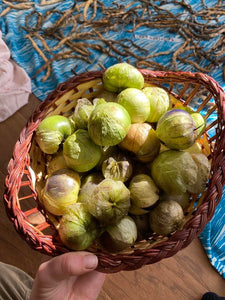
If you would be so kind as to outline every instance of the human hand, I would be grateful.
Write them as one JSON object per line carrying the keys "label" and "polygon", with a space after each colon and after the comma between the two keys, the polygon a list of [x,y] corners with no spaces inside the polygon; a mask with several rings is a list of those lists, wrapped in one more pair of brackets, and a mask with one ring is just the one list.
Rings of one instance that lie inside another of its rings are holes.
{"label": "human hand", "polygon": [[56,257],[40,265],[36,276],[34,282],[31,293],[30,300],[60,300],[64,299],[69,300],[92,300],[97,299],[104,281],[105,275],[96,271],[95,268],[97,267],[98,261],[97,257],[93,254],[82,251],[80,252],[70,252]]}

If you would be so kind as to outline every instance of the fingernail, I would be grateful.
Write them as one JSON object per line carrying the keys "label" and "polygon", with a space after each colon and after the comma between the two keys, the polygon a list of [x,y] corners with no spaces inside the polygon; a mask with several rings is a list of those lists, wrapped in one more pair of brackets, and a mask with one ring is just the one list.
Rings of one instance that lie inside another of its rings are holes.
{"label": "fingernail", "polygon": [[85,256],[84,257],[84,264],[86,269],[92,269],[96,268],[98,261],[97,257],[94,255],[87,255]]}

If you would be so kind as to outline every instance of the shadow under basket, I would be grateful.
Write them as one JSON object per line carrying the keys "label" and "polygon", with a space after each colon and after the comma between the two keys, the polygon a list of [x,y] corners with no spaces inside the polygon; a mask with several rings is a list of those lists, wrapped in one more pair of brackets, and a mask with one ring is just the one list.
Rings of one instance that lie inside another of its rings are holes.
{"label": "shadow under basket", "polygon": [[[211,175],[205,192],[200,195],[192,195],[188,207],[185,211],[185,220],[183,228],[165,237],[153,233],[146,239],[135,243],[135,245],[124,251],[116,254],[111,254],[94,244],[87,250],[97,255],[99,260],[98,271],[106,273],[113,273],[125,270],[134,270],[172,256],[190,244],[202,231],[213,215],[216,207],[222,196],[222,190],[225,183],[225,94],[222,88],[210,77],[201,73],[175,72],[167,72],[153,71],[142,69],[141,71],[145,79],[145,86],[157,85],[169,91],[174,108],[180,105],[189,106],[196,112],[201,112],[207,121],[207,126],[199,141],[203,153],[211,160]],[[4,196],[5,207],[9,218],[13,223],[16,230],[27,243],[34,249],[47,255],[54,256],[70,251],[58,239],[55,227],[57,220],[52,216],[47,216],[39,204],[37,192],[41,185],[46,174],[46,157],[35,143],[35,131],[42,119],[48,116],[58,114],[68,116],[72,114],[79,98],[95,99],[103,91],[102,76],[104,71],[93,71],[78,75],[61,84],[52,92],[33,114],[22,131],[14,149],[13,156],[8,165],[8,174],[5,181],[6,190]]]}

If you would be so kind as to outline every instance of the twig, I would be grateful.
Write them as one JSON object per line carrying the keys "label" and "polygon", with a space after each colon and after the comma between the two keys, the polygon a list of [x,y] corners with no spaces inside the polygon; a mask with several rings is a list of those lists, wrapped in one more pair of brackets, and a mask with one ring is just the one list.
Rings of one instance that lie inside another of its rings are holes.
{"label": "twig", "polygon": [[172,63],[174,67],[174,70],[177,71],[177,57],[182,53],[186,51],[186,48],[188,44],[190,41],[191,40],[186,40],[173,54],[172,59]]}
{"label": "twig", "polygon": [[8,2],[29,2],[31,0],[8,0]]}
{"label": "twig", "polygon": [[61,0],[41,0],[40,4],[41,6],[54,4],[63,1]]}
{"label": "twig", "polygon": [[87,11],[89,7],[94,1],[95,0],[90,0],[86,1],[83,11],[83,20],[86,21],[87,21]]}
{"label": "twig", "polygon": [[[74,5],[65,12],[55,9],[49,9],[43,16],[35,10],[26,16],[24,29],[33,37],[39,39],[42,43],[41,47],[34,46],[34,39],[32,44],[37,52],[42,48],[47,52],[50,57],[39,70],[44,70],[53,64],[54,60],[73,58],[90,63],[93,55],[93,51],[97,51],[108,56],[113,57],[117,62],[131,60],[137,66],[147,66],[155,69],[166,70],[171,69],[178,70],[179,64],[192,65],[194,69],[204,72],[208,72],[223,63],[224,59],[224,41],[225,25],[219,22],[219,17],[225,15],[225,11],[221,0],[217,1],[214,7],[210,8],[205,4],[205,0],[201,0],[203,8],[195,11],[193,7],[185,0],[163,0],[159,1],[149,0],[130,1],[127,5],[112,2],[110,6],[106,6],[102,0],[89,0],[85,1],[74,1]],[[148,53],[147,48],[142,47],[132,40],[124,39],[110,39],[107,33],[111,31],[113,32],[124,31],[124,34],[131,33],[135,36],[135,32],[140,28],[158,29],[173,33],[183,40],[182,45],[172,53],[171,49],[155,53]],[[214,37],[219,37],[213,46],[206,50],[199,44],[199,40],[206,41],[214,39]],[[167,66],[162,65],[153,60],[158,57],[157,62],[162,57],[167,55],[171,58]],[[182,13],[174,13],[165,7],[164,4],[174,4]],[[42,0],[41,3],[45,5],[60,2],[59,0]],[[30,27],[30,18],[35,15],[37,18],[36,24]],[[56,14],[60,16],[53,23],[49,22]],[[54,40],[55,45],[50,48],[51,40]],[[201,64],[204,60],[204,66]],[[97,16],[97,9],[99,13]]]}
{"label": "twig", "polygon": [[[40,68],[38,70],[34,76],[36,76],[40,73],[47,68],[48,71],[53,61],[64,59],[68,59],[72,58],[81,59],[81,56],[73,54],[72,53],[71,51],[70,51],[66,53],[62,53],[54,54],[54,56],[45,62],[45,64]],[[42,82],[46,81],[48,78],[50,74],[47,70],[46,76],[42,78]],[[87,59],[87,62],[90,63],[91,63],[91,61]]]}
{"label": "twig", "polygon": [[10,9],[12,8],[8,7],[1,12],[0,17],[1,17],[5,15],[10,11],[12,10]]}
{"label": "twig", "polygon": [[[26,37],[30,40],[34,48],[39,54],[45,62],[46,64],[48,61],[48,59],[37,45],[30,35],[29,34],[24,37]],[[47,67],[47,71],[45,76],[41,79],[44,81],[50,76],[51,72],[51,67],[49,64]]]}
{"label": "twig", "polygon": [[43,37],[36,32],[35,32],[31,35],[33,35],[39,39],[42,43],[45,49],[50,53],[52,53],[53,49],[51,50],[47,44]]}
{"label": "twig", "polygon": [[12,9],[16,9],[20,10],[21,8],[21,10],[26,9],[30,9],[35,2],[22,2],[17,4],[13,4],[5,0],[3,0],[1,1],[7,5]]}
{"label": "twig", "polygon": [[27,38],[31,41],[32,45],[42,58],[44,61],[45,61],[49,60],[47,58],[41,50],[37,45],[33,39],[32,38],[30,34],[28,34],[24,37]]}

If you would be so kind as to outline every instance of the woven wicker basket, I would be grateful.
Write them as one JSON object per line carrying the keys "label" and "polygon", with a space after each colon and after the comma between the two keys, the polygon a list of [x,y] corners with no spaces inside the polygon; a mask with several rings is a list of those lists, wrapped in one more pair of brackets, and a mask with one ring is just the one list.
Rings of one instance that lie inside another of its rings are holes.
{"label": "woven wicker basket", "polygon": [[[211,161],[212,165],[211,172],[211,177],[209,181],[207,191],[203,194],[191,198],[189,207],[185,212],[185,223],[182,229],[167,237],[152,234],[148,239],[138,242],[131,248],[117,254],[111,254],[98,248],[96,244],[87,250],[95,253],[99,259],[98,271],[109,273],[113,273],[123,270],[132,270],[140,268],[145,265],[157,262],[164,258],[172,256],[185,247],[196,237],[200,234],[207,223],[212,217],[222,195],[222,189],[225,183],[225,94],[222,88],[210,77],[202,73],[172,72],[157,72],[146,70],[140,70],[144,76],[146,85],[158,85],[169,91],[174,106],[185,105],[191,106],[196,111],[201,111],[207,120],[207,127],[200,141],[203,151]],[[74,77],[58,86],[39,107],[37,111],[32,115],[22,132],[15,146],[13,156],[8,165],[8,174],[5,181],[6,189],[4,197],[7,212],[17,231],[26,242],[34,249],[50,256],[54,256],[70,251],[59,241],[54,225],[57,220],[46,214],[39,204],[37,192],[42,184],[46,171],[45,162],[46,158],[37,146],[33,137],[37,127],[44,117],[57,114],[68,116],[74,111],[77,99],[82,97],[93,99],[103,90],[102,78],[103,70],[93,72],[87,72]]]}

